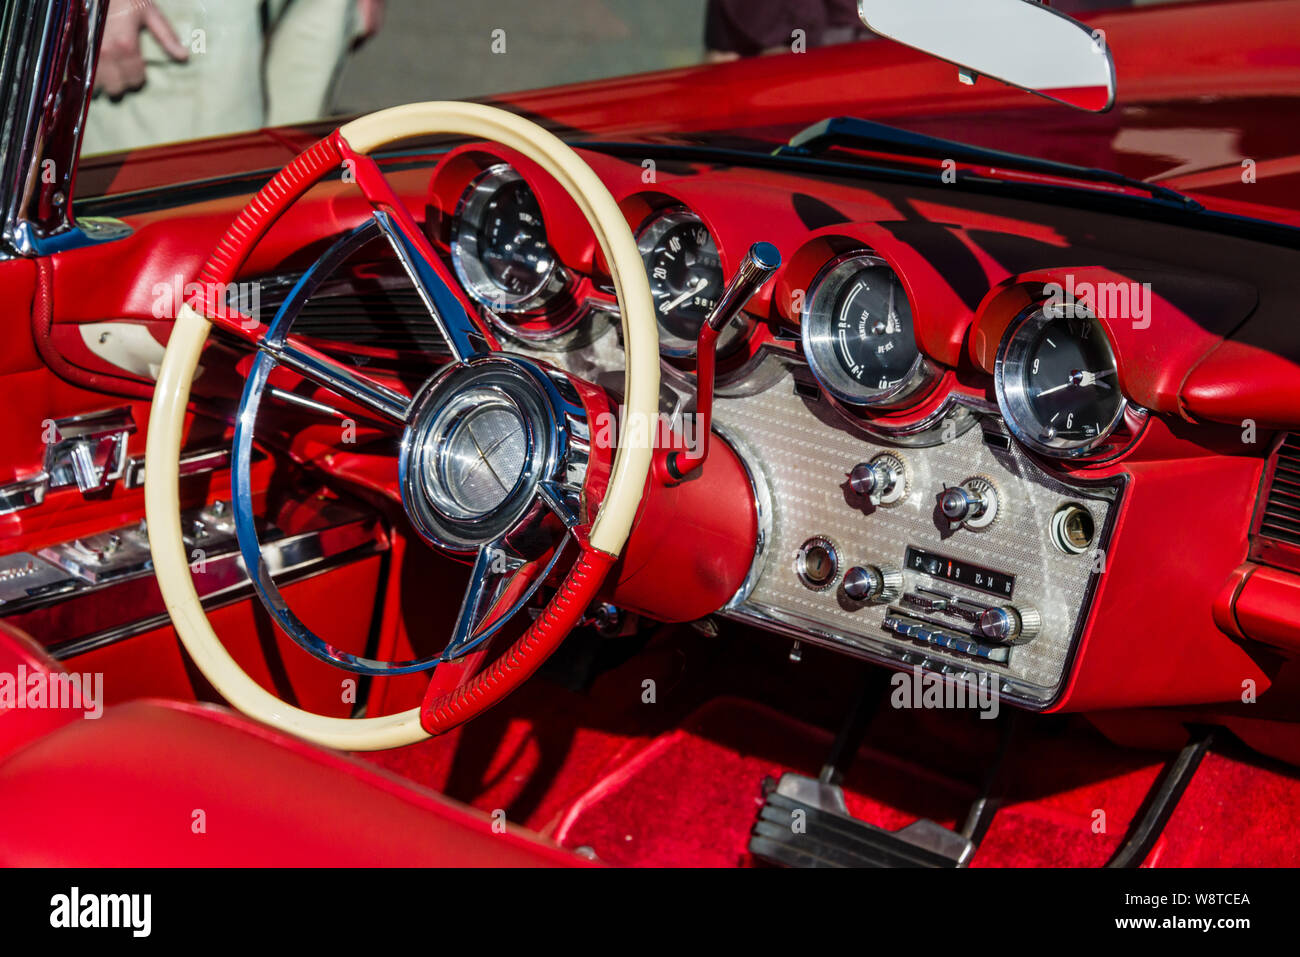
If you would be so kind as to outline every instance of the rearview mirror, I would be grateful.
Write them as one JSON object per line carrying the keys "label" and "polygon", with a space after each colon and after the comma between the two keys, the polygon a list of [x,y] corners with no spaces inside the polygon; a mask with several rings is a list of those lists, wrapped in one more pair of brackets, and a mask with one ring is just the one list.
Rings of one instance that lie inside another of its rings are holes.
{"label": "rearview mirror", "polygon": [[1070,18],[1032,0],[859,0],[859,14],[864,24],[875,33],[957,65],[965,82],[973,82],[977,73],[1078,108],[1096,112],[1107,111],[1114,102],[1115,78],[1113,61],[1103,35]]}

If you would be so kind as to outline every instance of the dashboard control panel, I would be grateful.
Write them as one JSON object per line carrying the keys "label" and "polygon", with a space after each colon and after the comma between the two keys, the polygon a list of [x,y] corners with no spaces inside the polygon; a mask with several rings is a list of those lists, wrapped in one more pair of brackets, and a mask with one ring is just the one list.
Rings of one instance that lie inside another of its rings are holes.
{"label": "dashboard control panel", "polygon": [[858,656],[953,675],[990,674],[1004,698],[1034,708],[1048,707],[1062,690],[1104,561],[1104,553],[1121,487],[1117,484],[1068,484],[1043,469],[1015,442],[995,407],[963,406],[964,430],[927,446],[898,447],[845,426],[788,380],[743,401],[720,398],[714,411],[719,430],[753,469],[761,469],[770,500],[760,505],[767,518],[763,549],[747,584],[725,609],[727,615]]}

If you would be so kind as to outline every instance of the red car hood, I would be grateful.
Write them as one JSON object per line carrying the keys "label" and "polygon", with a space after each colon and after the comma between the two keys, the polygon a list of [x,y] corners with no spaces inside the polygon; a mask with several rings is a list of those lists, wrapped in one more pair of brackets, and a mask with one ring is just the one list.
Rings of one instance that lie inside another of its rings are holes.
{"label": "red car hood", "polygon": [[[1173,187],[1216,209],[1300,226],[1300,0],[1238,0],[1234,2],[1181,4],[1095,14],[1086,21],[1104,32],[1116,63],[1119,96],[1107,114],[1085,114],[986,79],[969,88],[958,83],[953,67],[883,39],[827,48],[796,56],[767,57],[566,86],[489,99],[574,138],[679,142],[754,140],[775,143],[827,116],[855,115],[962,142],[1110,170]],[[91,158],[82,162],[77,191],[82,198],[187,183],[278,168],[332,125],[314,124]]]}

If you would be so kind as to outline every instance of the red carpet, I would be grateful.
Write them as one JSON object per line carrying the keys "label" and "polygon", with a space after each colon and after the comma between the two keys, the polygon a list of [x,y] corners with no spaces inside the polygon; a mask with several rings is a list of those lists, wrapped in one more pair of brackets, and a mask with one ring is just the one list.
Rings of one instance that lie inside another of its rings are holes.
{"label": "red carpet", "polygon": [[[628,866],[753,866],[745,846],[761,802],[761,781],[789,771],[815,776],[831,745],[831,733],[805,720],[833,727],[863,677],[829,655],[825,668],[813,657],[782,673],[781,647],[755,642],[706,641],[677,633],[657,642],[579,694],[538,677],[502,704],[454,734],[366,758],[485,811],[505,810],[508,819],[553,837],[569,848],[589,846],[607,863]],[[1101,866],[1115,853],[1169,753],[1117,748],[1080,718],[1021,715],[1000,783],[1005,799],[971,866]],[[924,816],[950,827],[962,822],[997,746],[997,725],[968,713],[896,710],[881,707],[845,783],[846,799],[855,816],[892,831]],[[1216,753],[1206,757],[1146,865],[1300,865],[1300,842],[1290,839],[1300,818],[1300,771]],[[648,706],[640,697],[647,676],[659,683],[660,703]]]}
{"label": "red carpet", "polygon": [[1212,753],[1206,756],[1166,827],[1162,844],[1148,859],[1147,865],[1168,867],[1189,866],[1230,867],[1248,866],[1289,867],[1300,866],[1300,846],[1295,827],[1300,818],[1300,782],[1294,769],[1261,767],[1224,754]]}
{"label": "red carpet", "polygon": [[[553,835],[566,847],[590,846],[605,863],[642,866],[748,866],[754,863],[744,848],[762,802],[760,786],[764,776],[778,777],[788,770],[816,776],[819,756],[827,754],[832,736],[761,707],[732,699],[719,699],[697,712],[683,728],[663,736],[584,795],[568,813]],[[890,828],[902,826],[922,814],[950,826],[964,813],[974,793],[955,782],[917,772],[888,755],[864,750],[849,777],[846,797],[851,813]]]}
{"label": "red carpet", "polygon": [[[746,866],[754,863],[744,848],[761,802],[760,781],[788,771],[817,775],[817,756],[828,753],[831,735],[745,701],[718,700],[701,710],[681,729],[661,737],[578,799],[554,834],[567,847],[589,846],[609,864],[645,866]],[[1114,852],[1159,765],[1154,761],[1088,785],[1051,790],[1074,777],[1073,773],[1028,767],[1012,775],[1013,798],[999,813],[974,861],[977,866],[1100,865]],[[892,831],[924,816],[951,828],[962,823],[976,787],[873,749],[863,749],[845,781],[846,800],[853,815]],[[1077,747],[1075,769],[1086,765],[1095,776],[1104,743],[1091,748]],[[1095,820],[1105,820],[1105,831],[1094,831]],[[1036,742],[1026,749],[1032,757]]]}

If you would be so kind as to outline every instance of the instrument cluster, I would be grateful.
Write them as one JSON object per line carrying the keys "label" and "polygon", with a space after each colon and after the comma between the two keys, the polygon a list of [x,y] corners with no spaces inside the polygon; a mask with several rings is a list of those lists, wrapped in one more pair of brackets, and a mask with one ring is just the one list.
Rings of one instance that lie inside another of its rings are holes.
{"label": "instrument cluster", "polygon": [[[1015,440],[1035,454],[1065,462],[1107,461],[1130,446],[1146,415],[1122,393],[1116,356],[1104,325],[1081,303],[1047,301],[1041,296],[997,326],[996,363],[981,383],[926,354],[918,323],[935,312],[918,307],[916,289],[882,251],[851,231],[843,235],[813,237],[795,252],[767,304],[767,317],[741,312],[722,331],[717,345],[719,394],[745,394],[769,385],[771,377],[749,388],[762,359],[774,356],[782,363],[802,367],[831,404],[866,433],[923,445],[945,440],[934,433],[959,405],[995,404]],[[618,305],[594,239],[558,248],[557,238],[575,231],[562,201],[542,202],[526,174],[497,157],[465,152],[442,168],[434,183],[442,208],[450,211],[443,236],[457,277],[497,329],[528,347],[564,351],[586,344],[617,325]],[[663,367],[671,380],[688,385],[699,329],[718,302],[728,279],[726,253],[701,214],[673,197],[650,191],[623,198],[621,205],[635,236],[655,305]],[[559,209],[560,229],[547,224],[547,206]]]}
{"label": "instrument cluster", "polygon": [[902,282],[890,265],[875,252],[865,249],[836,256],[821,269],[807,293],[801,320],[801,345],[810,370],[827,392],[850,406],[872,409],[898,408],[934,388],[942,371],[921,353],[916,339],[912,308]]}
{"label": "instrument cluster", "polygon": [[[436,239],[446,250],[457,278],[495,329],[524,347],[546,352],[567,352],[585,346],[618,326],[619,307],[603,256],[572,201],[543,175],[530,175],[519,157],[467,150],[453,155],[436,170],[432,186],[433,206],[442,216],[432,221]],[[666,372],[681,381],[693,372],[696,343],[702,324],[719,301],[728,275],[728,261],[709,225],[698,213],[669,194],[648,190],[623,198],[620,204],[633,232],[651,290],[659,329],[660,351]],[[760,351],[763,323],[743,310],[720,331],[717,343],[720,385],[753,372],[755,354]]]}

